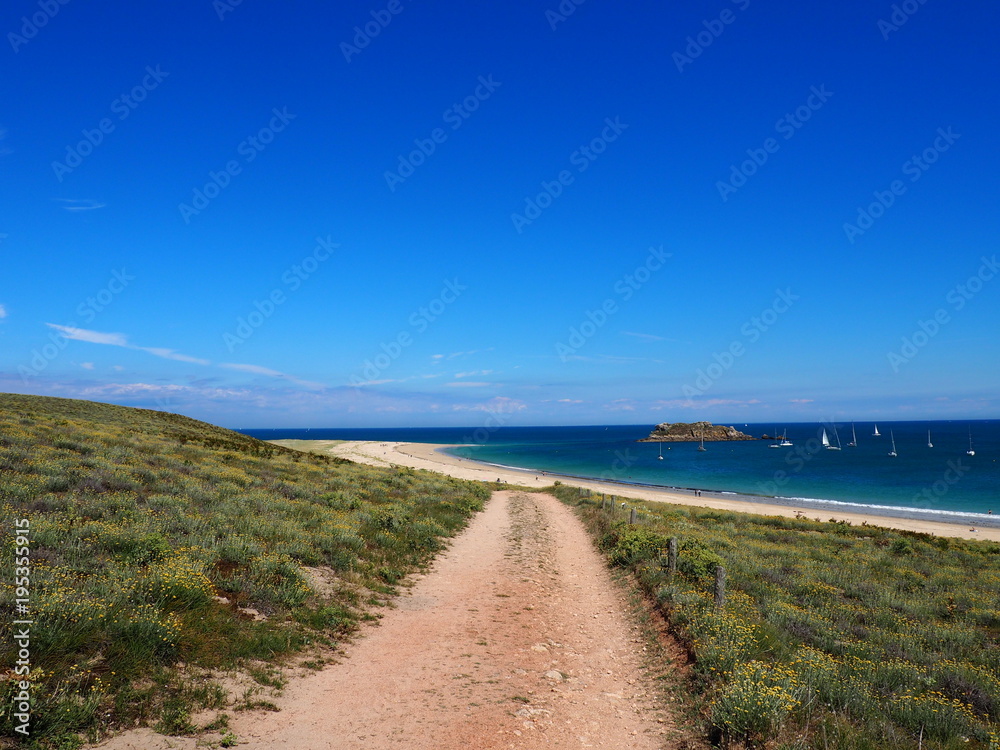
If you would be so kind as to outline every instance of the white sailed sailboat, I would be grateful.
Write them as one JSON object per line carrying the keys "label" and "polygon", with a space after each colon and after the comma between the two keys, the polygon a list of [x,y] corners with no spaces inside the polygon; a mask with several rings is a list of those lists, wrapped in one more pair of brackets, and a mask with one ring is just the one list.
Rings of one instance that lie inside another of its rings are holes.
{"label": "white sailed sailboat", "polygon": [[892,442],[892,450],[887,454],[891,457],[897,457],[897,454],[894,441],[894,437],[891,429],[890,434]]}
{"label": "white sailed sailboat", "polygon": [[[779,443],[776,442],[771,444],[767,447],[772,448],[779,448],[781,447]],[[774,439],[778,441],[776,426],[775,429],[775,434]]]}
{"label": "white sailed sailboat", "polygon": [[969,432],[969,445],[970,445],[969,449],[966,453],[970,456],[974,456],[975,452],[973,448],[971,433],[971,426]]}
{"label": "white sailed sailboat", "polygon": [[697,450],[702,452],[706,450],[704,446],[704,433],[702,430],[701,438],[701,442]]}
{"label": "white sailed sailboat", "polygon": [[662,440],[659,444],[659,451],[658,460],[663,460],[662,451]]}
{"label": "white sailed sailboat", "polygon": [[821,441],[824,448],[830,448],[830,444],[826,430],[824,427],[822,434]]}
{"label": "white sailed sailboat", "polygon": [[855,427],[852,421],[852,442],[848,443],[848,447],[857,447]]}
{"label": "white sailed sailboat", "polygon": [[782,447],[789,447],[793,445],[793,443],[787,439],[787,429],[786,427],[783,433],[782,439],[779,445]]}
{"label": "white sailed sailboat", "polygon": [[827,450],[833,450],[838,451],[842,450],[841,443],[839,439],[839,435],[835,424],[833,427],[835,435],[835,439],[837,444],[836,446],[830,445],[826,438],[825,428],[824,431],[824,444]]}
{"label": "white sailed sailboat", "polygon": [[931,440],[931,433],[929,429],[928,432],[928,440],[927,444],[928,448],[934,448],[933,444]]}
{"label": "white sailed sailboat", "polygon": [[873,436],[877,436],[875,437],[881,436],[881,435],[878,430],[877,425],[877,423],[876,422],[874,429],[874,431]]}

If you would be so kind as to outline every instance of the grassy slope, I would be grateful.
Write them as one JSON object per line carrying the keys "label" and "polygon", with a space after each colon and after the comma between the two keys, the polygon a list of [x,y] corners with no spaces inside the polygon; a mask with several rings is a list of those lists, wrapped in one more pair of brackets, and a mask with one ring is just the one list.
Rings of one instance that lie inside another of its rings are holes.
{"label": "grassy slope", "polygon": [[[629,527],[624,512],[603,510],[598,497],[581,498],[576,488],[560,487],[555,490],[563,500],[575,504],[613,563],[629,569],[692,652],[708,729],[723,746],[740,747],[895,750],[904,748],[1000,750],[1000,545],[835,523],[751,515],[653,503],[631,503],[641,509],[640,523]],[[718,563],[727,569],[727,599],[722,611],[714,608],[711,592]],[[661,552],[673,536],[679,540],[678,573],[672,576],[661,564]]]}
{"label": "grassy slope", "polygon": [[[169,733],[190,730],[192,710],[225,707],[225,696],[206,674],[336,641],[354,628],[366,608],[391,592],[404,574],[427,561],[485,500],[486,486],[420,471],[379,469],[293,451],[177,415],[79,401],[0,394],[0,567],[4,572],[0,589],[0,664],[15,663],[8,626],[14,617],[12,520],[25,518],[31,522],[31,582],[33,713],[32,740],[41,746],[72,746],[71,733],[149,724]],[[12,684],[0,684],[0,736],[12,736],[10,711]],[[249,618],[239,607],[261,612],[267,620]]]}

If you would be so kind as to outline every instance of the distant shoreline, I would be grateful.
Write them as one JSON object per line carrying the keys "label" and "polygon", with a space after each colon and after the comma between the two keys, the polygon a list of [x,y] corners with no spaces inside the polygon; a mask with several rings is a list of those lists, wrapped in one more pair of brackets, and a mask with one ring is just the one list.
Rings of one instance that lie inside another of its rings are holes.
{"label": "distant shoreline", "polygon": [[456,456],[448,452],[463,445],[437,447],[436,452],[488,466],[564,479],[592,481],[598,481],[617,486],[653,490],[662,490],[674,493],[685,493],[694,498],[716,498],[762,505],[779,505],[790,508],[856,513],[868,515],[874,512],[880,517],[887,517],[958,524],[971,523],[978,526],[1000,529],[1000,516],[971,512],[928,510],[923,509],[797,497],[757,495],[732,491],[655,484],[596,478],[546,470],[535,470]]}
{"label": "distant shoreline", "polygon": [[984,514],[960,514],[950,517],[945,512],[794,498],[775,498],[692,488],[676,488],[580,477],[554,472],[499,465],[450,455],[446,450],[462,446],[424,443],[349,441],[328,449],[330,454],[351,460],[378,465],[400,465],[429,470],[465,479],[508,482],[537,488],[550,486],[556,479],[597,492],[649,501],[701,507],[727,511],[789,517],[800,515],[828,522],[831,518],[857,525],[866,524],[944,536],[1000,542],[1000,518]]}

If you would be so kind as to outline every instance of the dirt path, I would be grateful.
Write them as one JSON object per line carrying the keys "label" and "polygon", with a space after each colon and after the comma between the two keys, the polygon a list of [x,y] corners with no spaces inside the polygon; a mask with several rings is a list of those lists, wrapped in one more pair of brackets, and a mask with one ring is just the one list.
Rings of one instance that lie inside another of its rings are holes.
{"label": "dirt path", "polygon": [[551,496],[512,491],[495,493],[485,508],[379,624],[348,648],[346,661],[288,685],[279,701],[280,713],[235,715],[231,723],[242,748],[300,750],[403,748],[410,750],[464,750],[502,748],[665,748],[670,718],[658,710],[641,668],[642,640],[623,614],[627,606],[581,524],[567,507]]}

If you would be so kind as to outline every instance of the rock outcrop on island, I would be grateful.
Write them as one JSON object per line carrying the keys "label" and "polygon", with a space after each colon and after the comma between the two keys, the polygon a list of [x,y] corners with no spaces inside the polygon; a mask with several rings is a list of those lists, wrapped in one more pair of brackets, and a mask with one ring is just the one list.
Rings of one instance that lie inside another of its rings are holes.
{"label": "rock outcrop on island", "polygon": [[758,438],[743,433],[730,426],[719,426],[704,421],[692,423],[664,423],[658,424],[648,437],[639,440],[636,442],[683,442],[700,441],[703,435],[705,441],[721,441],[754,440]]}

